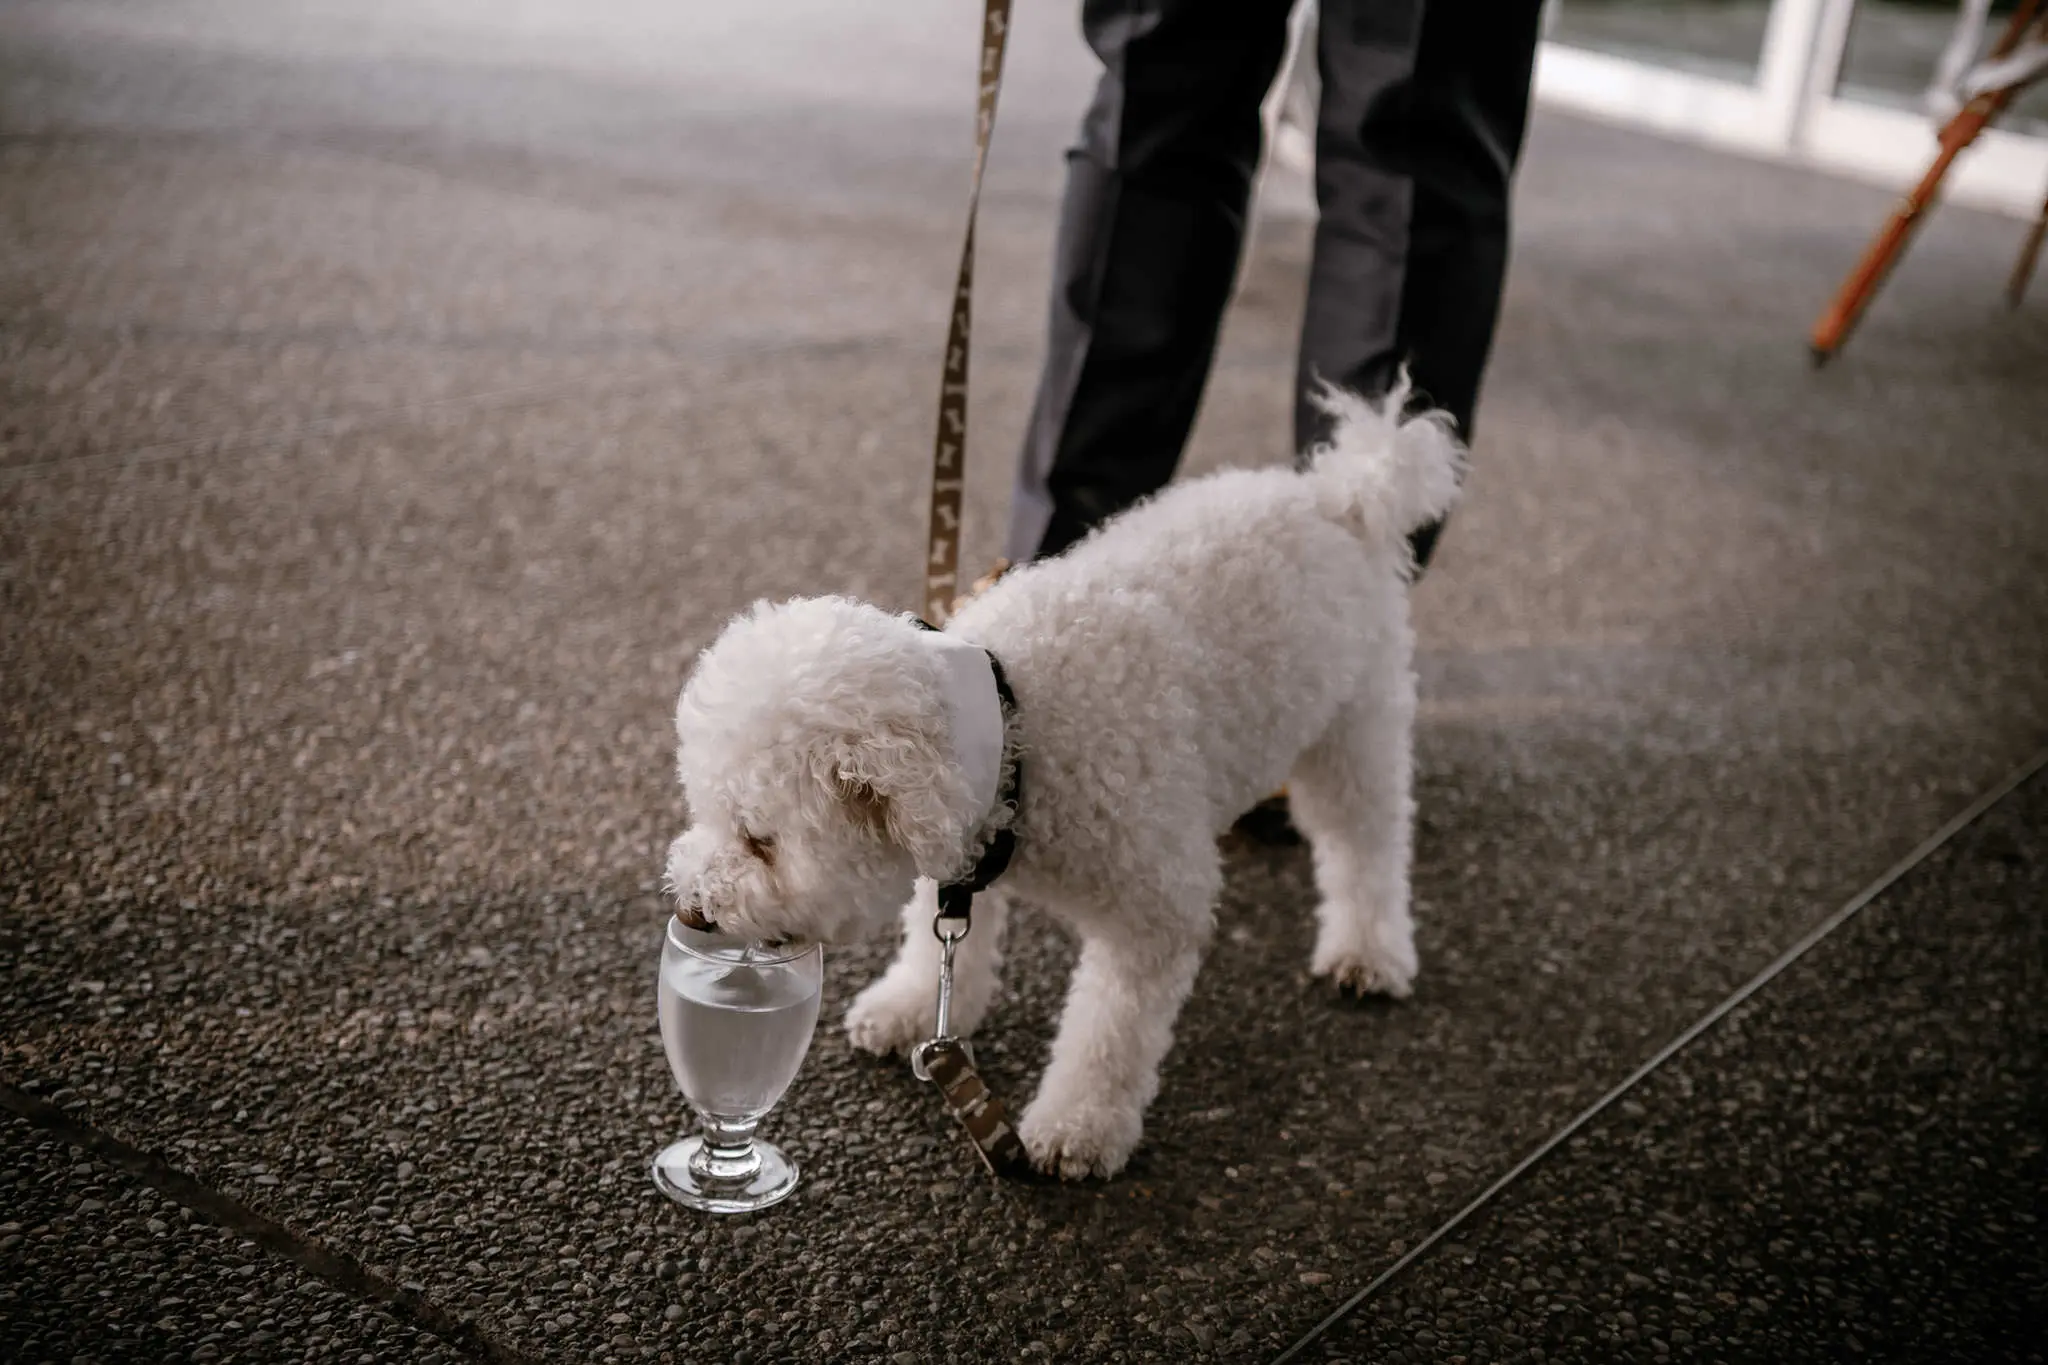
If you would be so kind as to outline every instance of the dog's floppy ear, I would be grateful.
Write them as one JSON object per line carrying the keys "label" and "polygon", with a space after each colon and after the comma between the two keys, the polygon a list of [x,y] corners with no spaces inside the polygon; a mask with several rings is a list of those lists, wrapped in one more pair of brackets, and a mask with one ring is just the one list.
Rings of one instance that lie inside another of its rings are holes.
{"label": "dog's floppy ear", "polygon": [[920,874],[942,880],[956,872],[973,819],[965,779],[937,736],[914,724],[884,727],[834,744],[828,767],[833,795],[851,818],[910,853]]}
{"label": "dog's floppy ear", "polygon": [[888,822],[889,802],[866,781],[854,778],[842,771],[834,774],[833,785],[836,798],[848,811],[855,821],[881,838],[889,838]]}

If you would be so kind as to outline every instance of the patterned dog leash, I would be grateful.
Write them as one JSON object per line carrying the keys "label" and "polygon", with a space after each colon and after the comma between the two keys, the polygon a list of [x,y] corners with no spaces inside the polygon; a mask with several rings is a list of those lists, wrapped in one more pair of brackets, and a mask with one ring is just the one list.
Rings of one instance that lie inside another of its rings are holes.
{"label": "patterned dog leash", "polygon": [[1009,27],[1011,0],[985,0],[979,80],[975,155],[970,198],[945,351],[938,414],[928,526],[928,551],[925,569],[924,619],[942,626],[959,587],[959,564],[968,404],[969,345],[977,215],[996,112]]}
{"label": "patterned dog leash", "polygon": [[[945,351],[934,452],[925,572],[924,619],[936,626],[944,623],[958,590],[968,404],[968,373],[976,219],[996,113],[1009,27],[1011,0],[985,0],[972,186]],[[950,1020],[955,951],[971,930],[971,899],[1007,867],[1015,835],[1005,826],[969,878],[941,885],[933,931],[942,946],[934,1037],[916,1046],[911,1063],[916,1076],[934,1083],[987,1169],[996,1176],[1028,1170],[1028,1157],[1002,1103],[979,1076],[967,1042],[952,1035]],[[1006,713],[1016,705],[995,664]]]}

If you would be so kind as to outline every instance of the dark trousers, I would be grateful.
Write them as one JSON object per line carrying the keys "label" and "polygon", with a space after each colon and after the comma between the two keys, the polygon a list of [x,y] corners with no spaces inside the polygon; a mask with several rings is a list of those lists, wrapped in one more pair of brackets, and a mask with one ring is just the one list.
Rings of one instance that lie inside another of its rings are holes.
{"label": "dark trousers", "polygon": [[[1058,235],[1047,355],[1022,454],[1008,550],[1014,560],[1056,553],[1171,479],[1195,416],[1238,265],[1261,140],[1260,106],[1285,53],[1290,0],[1083,0],[1082,27],[1105,70],[1072,152]],[[1509,187],[1525,128],[1541,0],[1323,0],[1316,35],[1321,91],[1316,139],[1316,189],[1320,212],[1299,354],[1294,438],[1299,453],[1319,440],[1321,416],[1305,399],[1316,377],[1371,394],[1384,391],[1405,362],[1420,397],[1452,414],[1468,440],[1507,263]],[[1417,536],[1418,563],[1427,559],[1437,527]]]}

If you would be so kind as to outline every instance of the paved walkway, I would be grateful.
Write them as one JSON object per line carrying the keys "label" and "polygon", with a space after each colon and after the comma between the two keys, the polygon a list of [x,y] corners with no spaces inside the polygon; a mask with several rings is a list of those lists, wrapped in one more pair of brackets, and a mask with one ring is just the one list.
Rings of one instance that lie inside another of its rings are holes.
{"label": "paved walkway", "polygon": [[[691,654],[752,597],[829,589],[913,602],[925,444],[964,181],[973,14],[937,0],[725,6],[23,1],[0,15],[0,981],[0,1083],[38,1121],[0,1119],[0,1355],[12,1360],[624,1360],[1269,1359],[2048,738],[2048,311],[1997,301],[2019,225],[1954,211],[1938,215],[1839,364],[1809,371],[1803,331],[1885,205],[1862,189],[1560,119],[1538,120],[1472,493],[1417,600],[1424,680],[1417,880],[1425,972],[1410,1003],[1348,1006],[1307,982],[1309,877],[1299,852],[1235,852],[1221,925],[1133,1170],[1106,1187],[991,1189],[902,1070],[856,1057],[829,1027],[770,1127],[806,1164],[807,1188],[772,1216],[714,1224],[661,1202],[643,1164],[682,1120],[652,1029],[657,859],[678,821],[667,715]],[[1307,1352],[1481,1358],[1826,1358],[1851,1336],[1873,1354],[2029,1358],[2020,1323],[2039,1304],[2043,984],[2039,778]],[[1088,82],[1064,9],[1024,14],[985,225],[969,556],[992,554],[1036,357],[1060,150]],[[1196,442],[1195,467],[1281,458],[1307,227],[1262,224]],[[1068,951],[1027,922],[984,1060],[1020,1095],[1040,1067]],[[828,1018],[882,959],[879,946],[833,958]]]}

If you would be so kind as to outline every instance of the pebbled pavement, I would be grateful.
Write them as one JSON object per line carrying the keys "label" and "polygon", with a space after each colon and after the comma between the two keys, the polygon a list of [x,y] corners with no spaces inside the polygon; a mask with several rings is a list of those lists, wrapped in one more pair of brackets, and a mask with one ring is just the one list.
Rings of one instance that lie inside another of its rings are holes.
{"label": "pebbled pavement", "polygon": [[1400,1362],[1461,1353],[1487,1360],[2043,1360],[2048,1291],[2038,1194],[2048,1183],[2048,1075],[2040,1042],[2048,1022],[2048,942],[2038,910],[2048,902],[2048,777],[2036,776],[1621,1103],[1409,1276],[1366,1305],[1310,1357]]}
{"label": "pebbled pavement", "polygon": [[0,1346],[11,1361],[112,1361],[361,1358],[454,1362],[463,1356],[315,1277],[308,1276],[50,1135],[10,1115],[0,1130],[6,1221],[0,1227]]}
{"label": "pebbled pavement", "polygon": [[[1937,214],[1838,366],[1805,369],[1803,327],[1885,207],[1878,193],[1556,118],[1539,120],[1521,191],[1517,253],[1469,498],[1417,599],[1424,692],[1416,882],[1425,972],[1410,1003],[1346,1005],[1307,983],[1310,887],[1300,852],[1234,851],[1218,934],[1132,1173],[1110,1186],[990,1188],[905,1071],[853,1056],[831,1022],[884,950],[835,954],[818,1043],[770,1128],[806,1164],[805,1190],[765,1218],[706,1223],[658,1199],[643,1163],[683,1122],[653,1032],[658,855],[679,820],[667,716],[692,652],[753,596],[832,590],[912,604],[925,444],[965,179],[973,15],[927,0],[883,18],[819,0],[752,7],[256,4],[30,0],[0,16],[0,706],[0,1078],[51,1099],[541,1358],[714,1360],[1261,1359],[1275,1353],[1594,1096],[2048,737],[2045,315],[1997,303],[2017,225],[1954,211]],[[1088,84],[1063,11],[1022,14],[983,232],[969,554],[998,545],[1011,446],[1033,383],[1061,147]],[[1281,459],[1308,229],[1279,216],[1261,222],[1189,465]],[[1070,957],[1027,919],[983,1059],[1014,1096],[1035,1078]],[[10,1259],[4,1331],[60,1360],[47,1307],[79,1271]],[[330,1317],[326,1354],[404,1359],[412,1346]],[[54,1158],[46,1200],[67,1208],[111,1183]],[[269,1331],[311,1341],[294,1293]]]}

